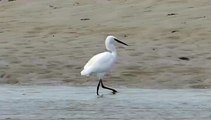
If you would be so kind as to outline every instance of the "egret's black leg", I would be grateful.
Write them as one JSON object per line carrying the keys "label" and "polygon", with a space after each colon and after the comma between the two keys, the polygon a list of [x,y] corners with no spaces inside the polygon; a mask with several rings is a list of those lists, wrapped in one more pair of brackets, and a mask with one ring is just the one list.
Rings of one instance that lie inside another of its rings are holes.
{"label": "egret's black leg", "polygon": [[114,89],[104,86],[103,82],[101,81],[103,80],[100,80],[102,87],[102,88],[114,91],[112,92],[114,95],[117,91]]}
{"label": "egret's black leg", "polygon": [[97,86],[97,95],[99,95],[98,90],[99,92],[99,87],[101,82],[100,81],[102,80],[100,80]]}

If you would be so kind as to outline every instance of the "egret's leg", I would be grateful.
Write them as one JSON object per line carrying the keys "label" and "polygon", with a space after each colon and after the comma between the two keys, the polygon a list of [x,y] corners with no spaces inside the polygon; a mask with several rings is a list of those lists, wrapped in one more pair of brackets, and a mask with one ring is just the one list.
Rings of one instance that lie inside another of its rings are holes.
{"label": "egret's leg", "polygon": [[99,95],[98,90],[99,92],[99,87],[101,82],[100,81],[102,80],[99,80],[99,82],[97,86],[97,95]]}
{"label": "egret's leg", "polygon": [[100,80],[102,87],[102,88],[112,90],[113,92],[111,93],[115,94],[117,91],[114,89],[104,86],[103,82],[101,81],[103,80]]}

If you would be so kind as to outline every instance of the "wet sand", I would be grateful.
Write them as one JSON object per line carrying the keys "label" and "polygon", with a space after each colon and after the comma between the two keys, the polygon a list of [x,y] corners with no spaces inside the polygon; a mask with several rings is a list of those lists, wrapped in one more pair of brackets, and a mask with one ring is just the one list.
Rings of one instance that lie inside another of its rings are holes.
{"label": "wet sand", "polygon": [[16,84],[39,85],[50,84],[54,85],[61,84],[77,86],[95,86],[98,82],[93,78],[80,77],[80,72],[85,64],[91,56],[105,50],[104,43],[106,36],[111,34],[130,45],[129,47],[118,46],[119,61],[116,66],[111,75],[106,77],[106,84],[117,86],[125,86],[133,88],[153,88],[157,89],[162,88],[211,88],[211,53],[211,33],[211,13],[210,0],[197,1],[183,0],[175,0],[171,1],[159,0],[120,0],[116,1],[106,0],[86,0],[68,1],[52,0],[18,0],[11,2],[0,2],[0,84]]}
{"label": "wet sand", "polygon": [[162,90],[154,89],[138,89],[118,88],[119,92],[118,94],[113,95],[107,91],[101,91],[102,97],[98,97],[95,93],[96,87],[80,87],[58,86],[0,86],[0,120],[14,120],[25,119],[29,120],[36,119],[36,120],[41,119],[67,120],[72,119],[77,120],[81,119],[92,120],[102,120],[106,119],[117,120],[126,120],[130,119],[137,120],[195,120],[210,120],[211,118],[210,109],[211,111],[211,89],[204,90],[197,89],[181,90],[172,90],[166,89]]}

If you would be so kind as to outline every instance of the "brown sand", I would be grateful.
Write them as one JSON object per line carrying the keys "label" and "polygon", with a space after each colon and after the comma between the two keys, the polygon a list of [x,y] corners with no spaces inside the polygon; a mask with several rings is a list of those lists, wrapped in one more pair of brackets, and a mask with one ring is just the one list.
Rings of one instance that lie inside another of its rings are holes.
{"label": "brown sand", "polygon": [[[211,88],[211,8],[211,4],[210,0],[150,0],[118,0],[114,1],[108,0],[19,0],[11,2],[0,1],[0,83],[19,84],[51,84],[84,85],[88,86],[98,84],[94,77],[90,78],[81,77],[80,72],[83,66],[91,56],[105,50],[104,43],[106,36],[111,34],[122,40],[131,46],[123,48],[120,44],[118,51],[119,57],[119,61],[112,74],[107,77],[107,84],[115,86],[121,86],[147,88]],[[178,57],[184,57],[183,60]]]}

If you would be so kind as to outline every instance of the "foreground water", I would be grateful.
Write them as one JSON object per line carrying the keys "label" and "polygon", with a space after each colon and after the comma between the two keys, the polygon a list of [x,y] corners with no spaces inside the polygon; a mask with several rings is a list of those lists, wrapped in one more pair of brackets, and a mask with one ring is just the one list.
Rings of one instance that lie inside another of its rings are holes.
{"label": "foreground water", "polygon": [[63,119],[84,119],[88,120],[111,119],[128,120],[126,119],[145,120],[190,120],[211,120],[211,90],[197,90],[193,89],[185,90],[171,90],[167,89],[163,90],[149,89],[139,89],[119,88],[119,93],[113,95],[108,91],[100,91],[101,95],[100,97],[96,96],[96,87],[80,87],[58,86],[0,86],[0,119],[13,119],[17,120],[22,119],[28,120],[33,119]]}

